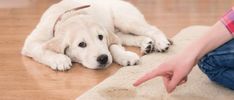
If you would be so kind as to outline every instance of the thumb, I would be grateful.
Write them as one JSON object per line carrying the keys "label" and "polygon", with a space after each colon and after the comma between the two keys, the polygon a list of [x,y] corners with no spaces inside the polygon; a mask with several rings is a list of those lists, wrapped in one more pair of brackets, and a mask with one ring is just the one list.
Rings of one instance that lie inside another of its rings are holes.
{"label": "thumb", "polygon": [[172,73],[174,74],[171,80],[166,88],[168,93],[170,93],[174,91],[177,86],[181,81],[183,78],[182,76],[181,78],[181,75],[177,73]]}

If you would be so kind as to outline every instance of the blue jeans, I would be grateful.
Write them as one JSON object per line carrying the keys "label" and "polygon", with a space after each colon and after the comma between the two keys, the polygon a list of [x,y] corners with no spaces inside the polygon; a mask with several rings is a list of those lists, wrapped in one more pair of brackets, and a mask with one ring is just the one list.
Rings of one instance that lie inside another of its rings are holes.
{"label": "blue jeans", "polygon": [[230,89],[234,90],[234,39],[231,40],[218,48],[205,55],[198,63],[199,68],[209,77],[209,79],[221,85]]}

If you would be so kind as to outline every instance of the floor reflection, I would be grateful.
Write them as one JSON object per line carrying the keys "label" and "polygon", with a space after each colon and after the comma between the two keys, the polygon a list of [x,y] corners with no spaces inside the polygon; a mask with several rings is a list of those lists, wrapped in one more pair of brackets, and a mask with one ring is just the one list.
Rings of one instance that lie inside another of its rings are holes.
{"label": "floor reflection", "polygon": [[0,3],[0,8],[22,8],[27,7],[31,5],[34,5],[35,4],[37,0],[1,0]]}

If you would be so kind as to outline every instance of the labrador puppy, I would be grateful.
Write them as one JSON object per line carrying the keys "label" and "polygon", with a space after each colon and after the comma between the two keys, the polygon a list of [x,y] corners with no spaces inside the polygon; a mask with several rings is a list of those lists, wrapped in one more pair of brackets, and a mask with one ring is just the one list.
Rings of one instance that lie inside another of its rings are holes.
{"label": "labrador puppy", "polygon": [[137,65],[139,62],[139,56],[135,53],[126,50],[121,46],[123,45],[140,47],[142,53],[147,54],[156,51],[162,52],[166,51],[171,43],[168,40],[162,31],[161,32],[158,28],[147,23],[143,15],[134,6],[129,3],[125,1],[119,0],[63,0],[58,3],[51,6],[43,15],[40,21],[36,27],[26,39],[22,51],[23,55],[31,57],[35,60],[41,63],[49,66],[55,70],[64,71],[70,69],[72,65],[72,62],[80,63],[84,66],[91,69],[102,69],[107,67],[114,61],[119,64],[125,66]]}

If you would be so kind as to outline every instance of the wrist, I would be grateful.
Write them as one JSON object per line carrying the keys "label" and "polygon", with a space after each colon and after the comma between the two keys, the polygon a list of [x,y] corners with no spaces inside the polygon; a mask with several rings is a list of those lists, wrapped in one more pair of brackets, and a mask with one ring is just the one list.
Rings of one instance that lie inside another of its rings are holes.
{"label": "wrist", "polygon": [[196,63],[197,65],[197,63],[201,57],[200,56],[200,50],[197,48],[193,49],[195,48],[188,48],[186,49],[185,49],[181,52],[178,54],[180,55],[185,58],[182,58],[186,60],[187,60],[192,63],[193,63],[194,67]]}

